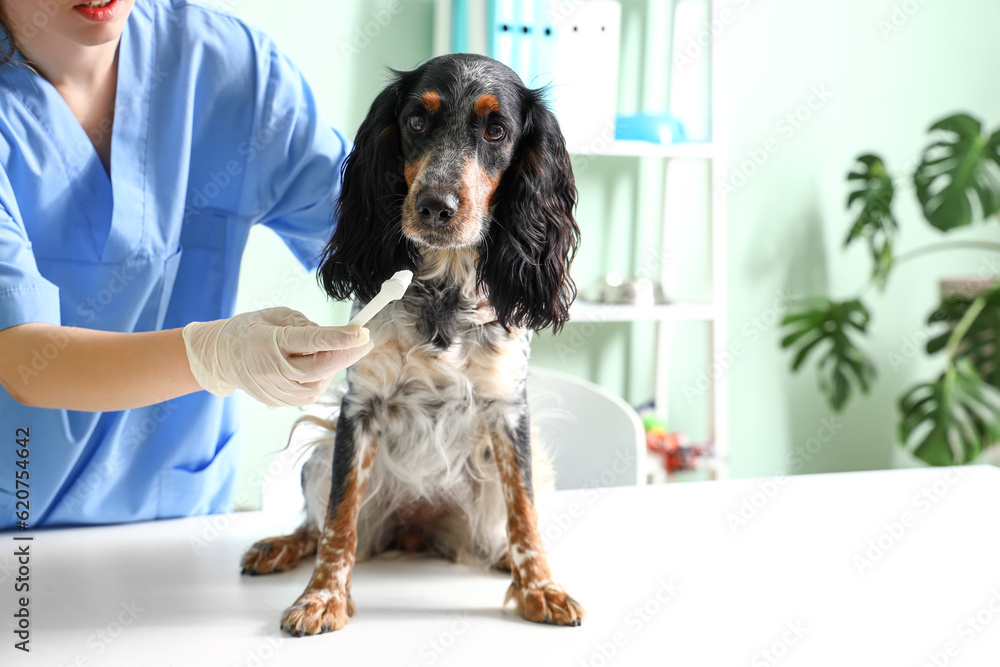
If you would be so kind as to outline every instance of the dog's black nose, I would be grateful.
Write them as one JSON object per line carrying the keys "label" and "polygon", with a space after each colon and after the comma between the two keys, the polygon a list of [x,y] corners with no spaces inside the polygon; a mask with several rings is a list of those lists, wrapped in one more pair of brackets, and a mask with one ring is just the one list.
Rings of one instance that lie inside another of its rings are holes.
{"label": "dog's black nose", "polygon": [[459,206],[458,197],[453,194],[439,194],[425,193],[418,198],[416,205],[418,213],[423,222],[432,227],[439,227],[446,226],[456,214]]}

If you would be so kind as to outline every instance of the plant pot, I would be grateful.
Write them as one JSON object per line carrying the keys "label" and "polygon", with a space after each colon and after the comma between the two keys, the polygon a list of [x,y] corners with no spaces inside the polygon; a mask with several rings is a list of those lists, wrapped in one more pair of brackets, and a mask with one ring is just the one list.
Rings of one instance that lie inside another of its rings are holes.
{"label": "plant pot", "polygon": [[942,301],[956,297],[964,297],[971,300],[995,286],[997,281],[993,279],[971,278],[954,278],[941,280],[940,285],[940,295]]}

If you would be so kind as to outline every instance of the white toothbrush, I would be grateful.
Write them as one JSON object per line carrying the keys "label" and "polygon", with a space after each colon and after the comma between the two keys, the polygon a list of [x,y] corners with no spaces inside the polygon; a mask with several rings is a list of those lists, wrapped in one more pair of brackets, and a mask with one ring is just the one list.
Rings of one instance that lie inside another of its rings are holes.
{"label": "white toothbrush", "polygon": [[391,302],[401,298],[412,281],[413,273],[407,269],[395,273],[387,280],[383,284],[378,294],[360,311],[349,321],[348,326],[364,326],[380,311]]}

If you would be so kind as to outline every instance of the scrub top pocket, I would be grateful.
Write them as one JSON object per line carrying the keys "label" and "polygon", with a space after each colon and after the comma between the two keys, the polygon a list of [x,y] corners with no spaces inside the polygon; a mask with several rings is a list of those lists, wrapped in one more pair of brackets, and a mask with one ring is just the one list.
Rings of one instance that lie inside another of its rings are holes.
{"label": "scrub top pocket", "polygon": [[212,212],[187,213],[180,234],[180,243],[184,254],[178,265],[170,303],[166,309],[163,328],[180,328],[191,322],[190,312],[200,313],[200,321],[229,317],[235,301],[238,274],[226,269],[231,261],[238,265],[245,241],[241,238],[234,238],[232,230],[233,225],[226,216]]}
{"label": "scrub top pocket", "polygon": [[235,490],[236,477],[234,473],[237,467],[239,452],[239,431],[221,441],[212,459],[199,465],[174,466],[159,473],[159,502],[158,517],[165,518],[200,515],[218,512],[220,507],[230,502]]}

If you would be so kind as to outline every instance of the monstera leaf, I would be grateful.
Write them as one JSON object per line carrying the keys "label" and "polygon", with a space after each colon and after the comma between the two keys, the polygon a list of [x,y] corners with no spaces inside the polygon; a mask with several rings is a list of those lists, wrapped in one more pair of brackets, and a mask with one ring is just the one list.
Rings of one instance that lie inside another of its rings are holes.
{"label": "monstera leaf", "polygon": [[977,212],[981,217],[990,217],[1000,210],[1000,131],[987,135],[983,134],[981,122],[967,115],[961,114],[942,119],[929,129],[944,133],[943,137],[926,148],[914,176],[917,195],[926,218],[933,226],[943,231],[971,224]]}
{"label": "monstera leaf", "polygon": [[[982,379],[994,387],[1000,388],[1000,321],[1000,286],[996,286],[980,296],[983,301],[982,309],[972,321],[956,345],[955,358],[968,358]],[[928,341],[926,347],[928,354],[934,354],[944,349],[974,302],[972,297],[964,295],[957,295],[947,299],[928,317],[928,324],[944,323],[946,327],[945,331]]]}
{"label": "monstera leaf", "polygon": [[893,262],[892,244],[898,226],[891,209],[894,193],[894,187],[881,158],[875,155],[866,154],[859,157],[857,167],[847,176],[848,180],[859,180],[858,188],[850,193],[847,203],[848,210],[858,201],[863,202],[859,212],[844,242],[845,247],[861,237],[867,239],[874,263],[873,275],[880,285],[884,285]]}
{"label": "monstera leaf", "polygon": [[967,462],[975,458],[985,448],[1000,440],[1000,391],[981,380],[969,359],[963,358],[956,361],[934,382],[917,385],[901,398],[899,405],[902,417],[899,427],[899,439],[916,457],[932,465],[951,465]]}
{"label": "monstera leaf", "polygon": [[875,375],[874,365],[852,341],[851,336],[857,333],[865,334],[870,318],[869,312],[859,300],[836,302],[823,298],[801,301],[793,307],[793,311],[783,319],[782,324],[789,332],[781,341],[782,348],[796,348],[791,370],[796,371],[814,351],[819,351],[818,370],[821,389],[834,409],[840,411],[847,403],[852,392],[852,381],[866,394]]}

